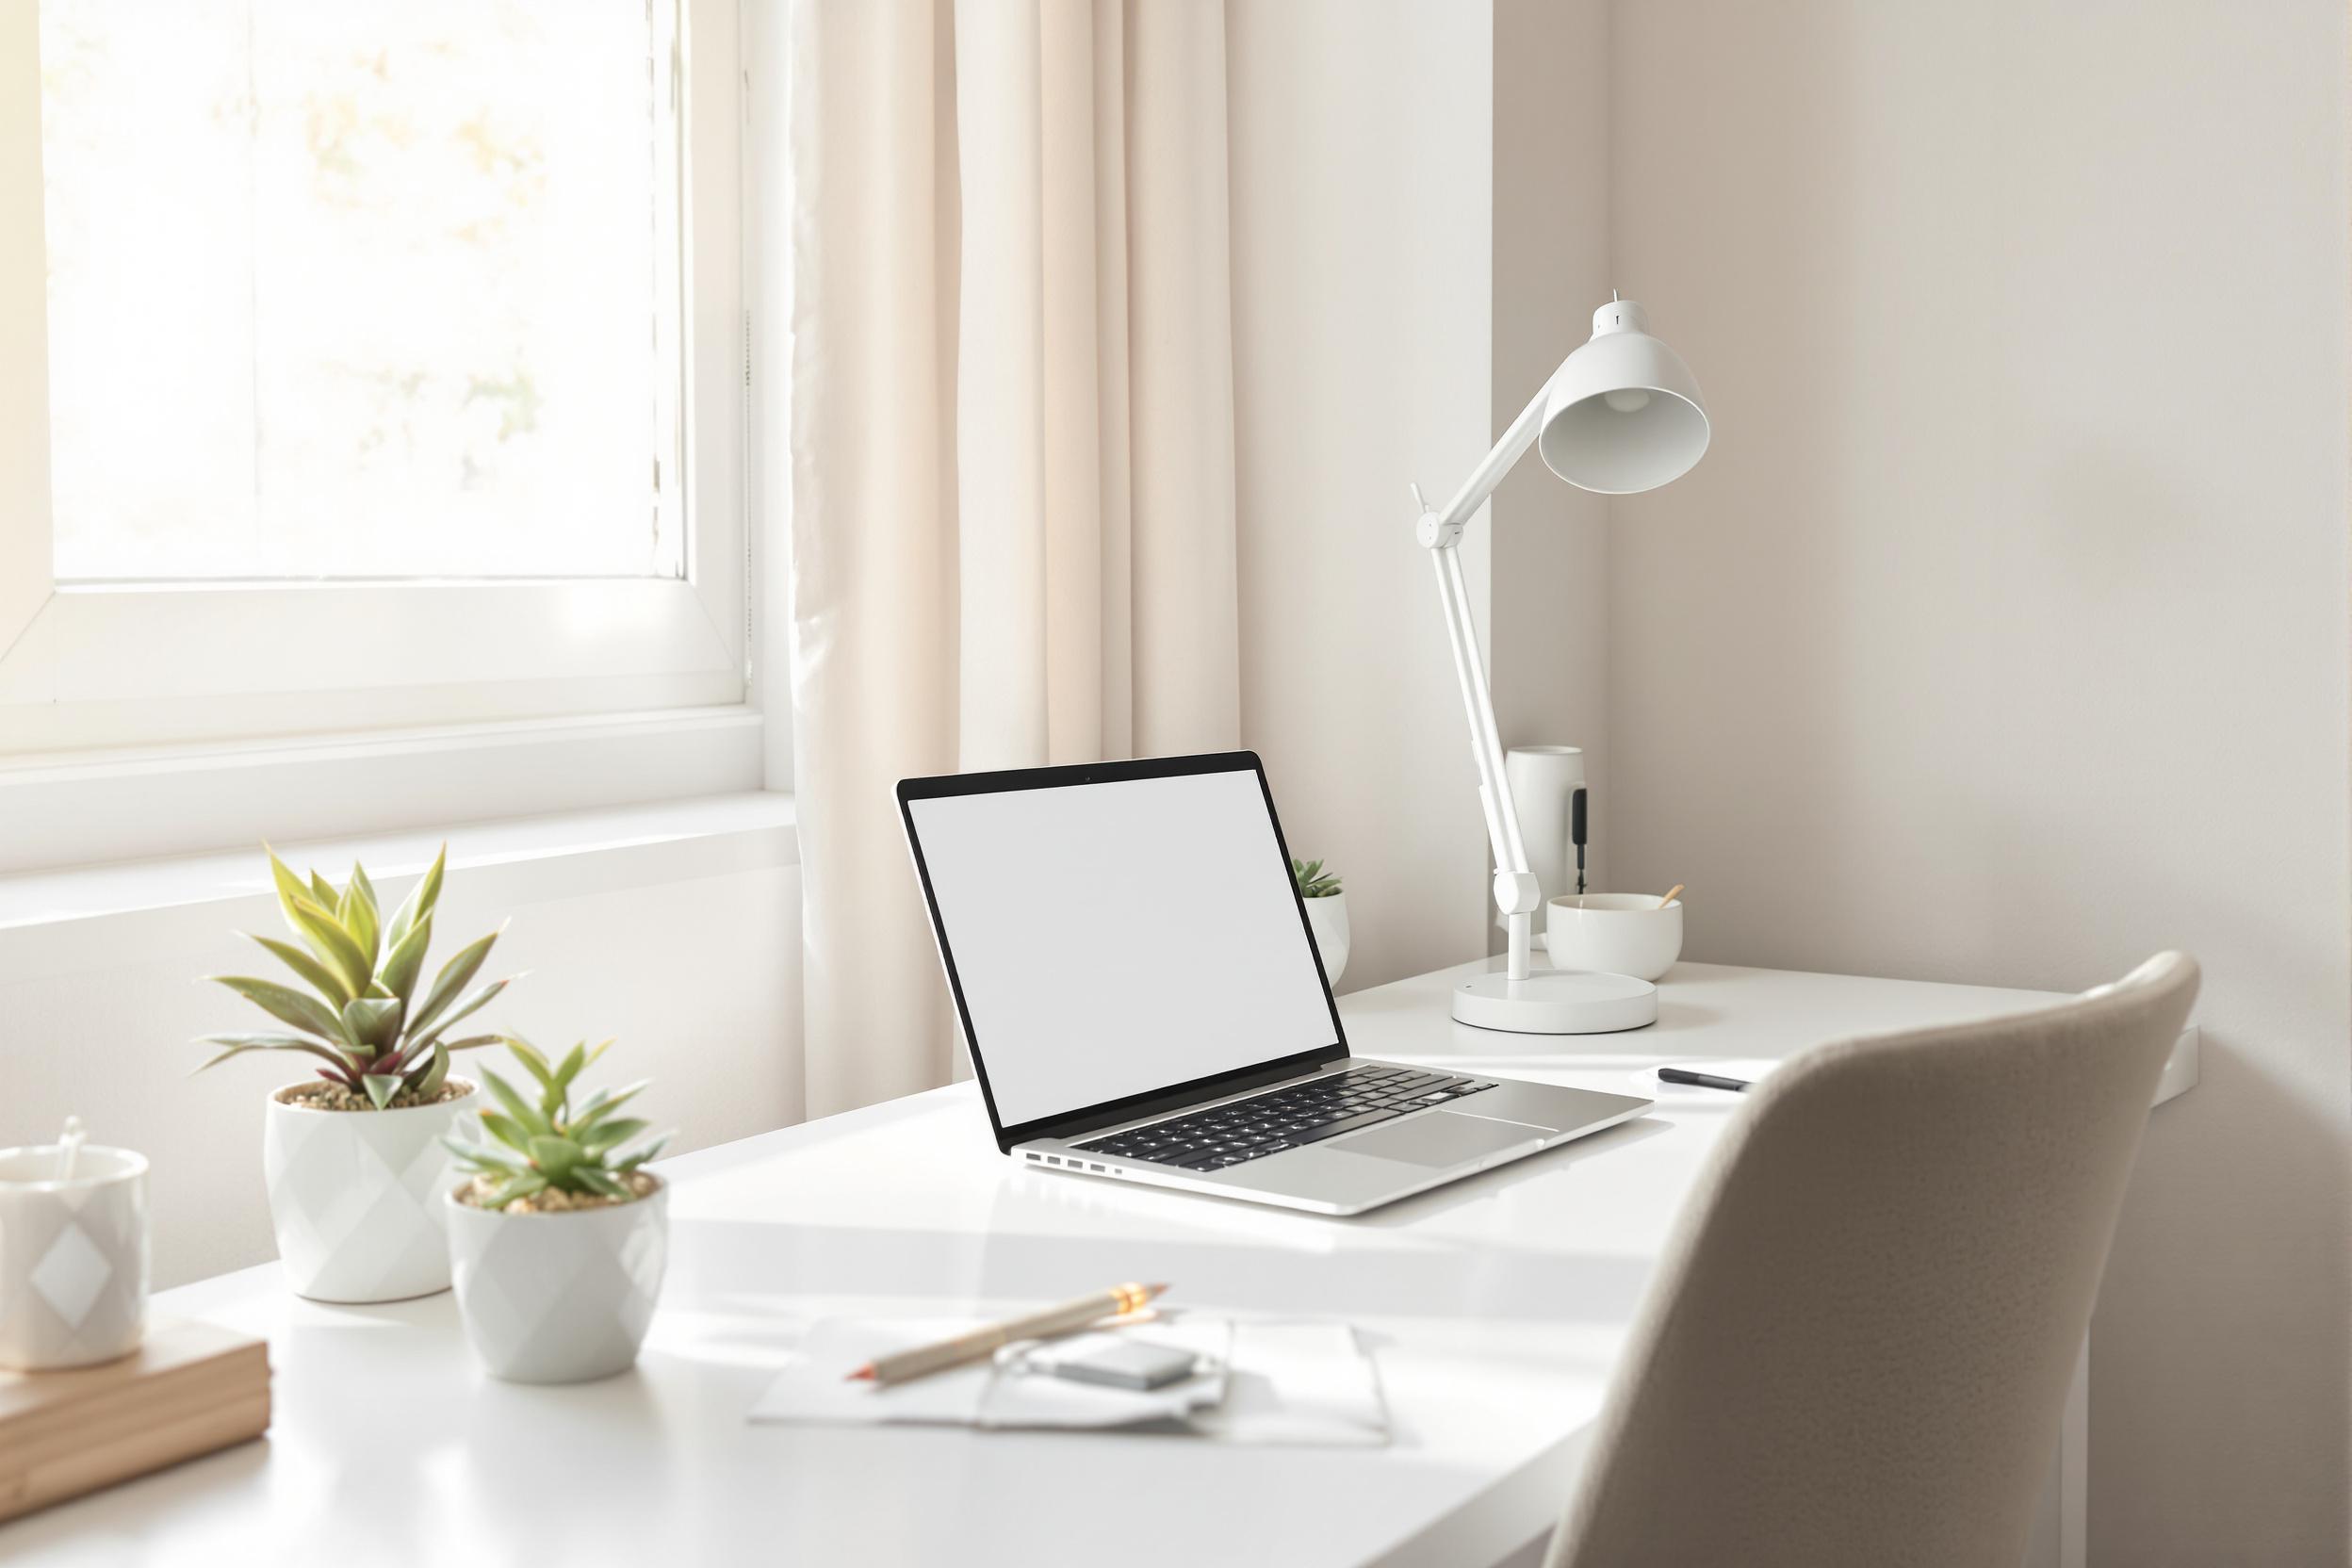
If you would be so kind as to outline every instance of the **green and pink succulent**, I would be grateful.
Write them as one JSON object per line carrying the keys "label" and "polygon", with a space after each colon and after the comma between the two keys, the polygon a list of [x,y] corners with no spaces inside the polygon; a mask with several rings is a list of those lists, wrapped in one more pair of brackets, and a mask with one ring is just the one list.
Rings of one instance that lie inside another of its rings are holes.
{"label": "green and pink succulent", "polygon": [[467,990],[504,927],[458,950],[426,984],[423,974],[446,864],[446,847],[388,921],[383,918],[374,887],[360,864],[341,890],[315,871],[305,883],[270,852],[269,858],[282,913],[296,942],[252,936],[303,984],[300,987],[241,974],[211,976],[292,1031],[212,1035],[199,1042],[221,1048],[203,1068],[253,1052],[302,1052],[323,1062],[317,1075],[362,1096],[376,1109],[431,1101],[442,1092],[452,1054],[495,1043],[496,1033],[451,1037],[452,1027],[483,1007],[511,983],[505,978]]}

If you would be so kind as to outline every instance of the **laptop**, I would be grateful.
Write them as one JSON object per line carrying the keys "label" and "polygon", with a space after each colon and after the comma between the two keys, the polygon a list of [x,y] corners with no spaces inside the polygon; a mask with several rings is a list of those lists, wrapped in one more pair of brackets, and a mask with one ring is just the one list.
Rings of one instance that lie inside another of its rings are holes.
{"label": "laptop", "polygon": [[973,1067],[1001,1152],[1041,1170],[1157,1186],[1331,1215],[1354,1215],[1625,1121],[1652,1107],[1650,1100],[1353,1056],[1302,906],[1260,759],[1237,753],[906,779],[896,789],[906,832]]}

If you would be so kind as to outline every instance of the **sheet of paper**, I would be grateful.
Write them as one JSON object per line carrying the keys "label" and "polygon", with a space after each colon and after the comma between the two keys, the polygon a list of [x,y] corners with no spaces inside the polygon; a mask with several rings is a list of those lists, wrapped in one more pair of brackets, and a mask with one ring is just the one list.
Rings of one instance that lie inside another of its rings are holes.
{"label": "sheet of paper", "polygon": [[751,1419],[825,1423],[874,1424],[892,1421],[973,1425],[994,1373],[988,1362],[974,1363],[884,1390],[848,1376],[876,1356],[936,1342],[979,1326],[974,1318],[865,1320],[825,1317],[812,1325],[791,1364],[770,1385],[751,1412]]}
{"label": "sheet of paper", "polygon": [[1202,1373],[1160,1389],[1141,1392],[1077,1382],[1025,1365],[1033,1347],[1010,1347],[995,1359],[885,1389],[846,1376],[875,1355],[936,1341],[976,1326],[973,1319],[820,1320],[811,1327],[794,1360],[773,1380],[748,1413],[754,1422],[953,1425],[993,1429],[1134,1429],[1243,1444],[1373,1446],[1388,1441],[1388,1418],[1376,1367],[1350,1325],[1332,1321],[1261,1321],[1170,1313],[1133,1331],[1156,1343],[1191,1349],[1203,1360]]}
{"label": "sheet of paper", "polygon": [[1237,1444],[1377,1446],[1388,1442],[1389,1420],[1376,1365],[1363,1348],[1353,1327],[1340,1321],[1236,1321],[1233,1326],[1230,1388],[1222,1405],[1190,1415],[1186,1425],[1202,1436]]}
{"label": "sheet of paper", "polygon": [[[1097,1343],[1112,1334],[1134,1332],[1157,1344],[1192,1351],[1200,1364],[1194,1376],[1154,1390],[1134,1390],[1077,1381],[1054,1376],[1021,1347],[1002,1354],[976,1424],[991,1429],[1135,1427],[1180,1421],[1224,1399],[1228,1392],[1226,1361],[1233,1335],[1232,1324],[1223,1318],[1162,1318],[1142,1329],[1099,1331],[1075,1338]],[[1057,1353],[1073,1348],[1072,1339],[1053,1342]]]}
{"label": "sheet of paper", "polygon": [[751,1420],[808,1423],[956,1425],[996,1429],[1042,1428],[1102,1429],[1170,1421],[1225,1396],[1224,1351],[1232,1331],[1224,1318],[1151,1325],[1153,1340],[1192,1349],[1205,1361],[1203,1373],[1158,1390],[1136,1391],[1080,1383],[1021,1368],[1022,1347],[1010,1347],[997,1357],[885,1388],[847,1376],[876,1355],[931,1343],[980,1326],[979,1319],[865,1321],[827,1317],[813,1325],[793,1361],[775,1379],[750,1412]]}

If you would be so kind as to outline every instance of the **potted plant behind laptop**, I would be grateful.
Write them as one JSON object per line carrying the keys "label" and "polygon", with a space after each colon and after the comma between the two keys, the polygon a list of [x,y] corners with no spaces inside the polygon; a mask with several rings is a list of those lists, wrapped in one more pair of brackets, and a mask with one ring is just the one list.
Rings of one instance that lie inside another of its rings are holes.
{"label": "potted plant behind laptop", "polygon": [[1293,858],[1291,867],[1329,982],[1336,986],[1348,963],[1351,941],[1344,890],[1339,876],[1326,872],[1323,860],[1302,861]]}
{"label": "potted plant behind laptop", "polygon": [[481,1143],[447,1142],[469,1177],[445,1196],[457,1302],[468,1339],[491,1374],[509,1380],[540,1383],[576,1382],[616,1374],[633,1364],[652,1316],[666,1254],[666,1184],[641,1167],[660,1153],[670,1135],[647,1136],[648,1122],[618,1114],[645,1086],[644,1080],[616,1090],[597,1090],[575,1110],[571,1097],[576,1079],[611,1046],[578,1044],[557,1063],[518,1037],[505,1041],[537,1092],[526,1093],[490,1070],[482,1074],[494,1104],[480,1108]]}
{"label": "potted plant behind laptop", "polygon": [[466,991],[500,932],[464,946],[427,981],[425,966],[445,872],[446,848],[387,920],[368,873],[356,863],[341,890],[314,870],[307,882],[269,854],[279,906],[296,942],[253,936],[302,985],[237,974],[210,977],[269,1013],[280,1031],[211,1035],[200,1042],[220,1048],[203,1069],[254,1052],[295,1053],[320,1062],[312,1079],[278,1087],[266,1102],[263,1169],[285,1277],[296,1294],[327,1302],[368,1303],[408,1298],[447,1289],[451,1282],[439,1198],[450,1168],[440,1143],[476,1086],[449,1070],[453,1054],[495,1042],[496,1034],[458,1037],[452,1030],[507,987],[504,978]]}

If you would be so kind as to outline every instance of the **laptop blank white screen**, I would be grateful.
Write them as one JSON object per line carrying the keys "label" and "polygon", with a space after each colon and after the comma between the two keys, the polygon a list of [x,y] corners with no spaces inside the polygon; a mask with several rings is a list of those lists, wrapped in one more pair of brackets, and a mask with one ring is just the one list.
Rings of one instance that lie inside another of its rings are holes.
{"label": "laptop blank white screen", "polygon": [[1334,1044],[1336,1035],[1256,774],[1240,771],[908,800],[907,806],[999,1119],[1009,1127]]}

